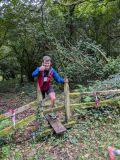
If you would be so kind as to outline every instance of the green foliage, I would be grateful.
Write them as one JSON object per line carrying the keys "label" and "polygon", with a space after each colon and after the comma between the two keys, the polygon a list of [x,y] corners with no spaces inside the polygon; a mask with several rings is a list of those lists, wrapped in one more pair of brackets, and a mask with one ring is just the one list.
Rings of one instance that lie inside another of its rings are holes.
{"label": "green foliage", "polygon": [[16,88],[17,87],[18,79],[13,79],[15,80],[11,79],[13,80],[1,81],[0,82],[0,93],[3,93],[8,92]]}
{"label": "green foliage", "polygon": [[86,102],[92,102],[90,101],[94,98],[87,96],[84,98],[85,103]]}
{"label": "green foliage", "polygon": [[[120,74],[118,73],[119,74],[115,74],[111,75],[106,79],[102,81],[97,80],[95,81],[89,81],[88,85],[86,86],[82,85],[78,85],[77,88],[79,88],[79,91],[82,92],[90,92],[88,91],[92,92],[105,90],[116,89],[120,89]],[[113,96],[114,98],[114,95]]]}
{"label": "green foliage", "polygon": [[[120,12],[119,7],[119,0],[110,1],[106,0],[101,1],[89,0],[91,1],[69,0],[62,0],[58,1],[54,0],[42,1],[41,2],[37,1],[33,2],[28,0],[24,1],[6,1],[2,0],[0,11],[1,11],[0,30],[1,35],[0,40],[0,74],[3,75],[4,79],[8,79],[16,77],[17,74],[21,75],[21,82],[23,82],[23,75],[25,75],[29,81],[33,80],[31,76],[32,71],[39,65],[41,64],[41,60],[43,55],[48,54],[53,58],[53,66],[57,68],[61,72],[63,76],[66,75],[69,77],[71,84],[75,83],[78,84],[83,82],[87,84],[87,80],[94,79],[92,78],[98,79],[104,77],[109,76],[109,74],[117,72],[115,59],[111,60],[114,56],[116,58],[119,54],[119,26],[120,28],[119,19]],[[110,62],[105,66],[104,66],[108,56],[112,57]]]}
{"label": "green foliage", "polygon": [[6,145],[1,148],[1,152],[0,157],[3,158],[8,158],[6,157],[10,154],[10,150],[11,150],[9,145]]}
{"label": "green foliage", "polygon": [[74,43],[74,46],[68,44],[70,48],[66,48],[62,46],[58,43],[56,42],[57,51],[55,52],[50,53],[50,54],[53,58],[53,62],[54,62],[56,66],[54,67],[59,68],[59,73],[60,71],[63,76],[65,76],[65,75],[69,77],[69,81],[72,83],[78,84],[79,83],[87,83],[88,80],[97,78],[100,74],[99,74],[101,70],[105,64],[104,59],[105,61],[105,54],[103,54],[101,55],[102,50],[100,46],[95,43],[91,42],[91,40],[87,39],[86,40],[82,40],[78,41],[76,45]]}
{"label": "green foliage", "polygon": [[10,158],[18,160],[23,158],[23,155],[26,159],[33,160],[42,159],[49,160],[53,160],[62,156],[65,160],[65,158],[68,160],[70,155],[72,159],[81,159],[81,157],[84,159],[88,158],[89,159],[97,159],[103,157],[101,158],[107,159],[108,155],[107,150],[108,146],[112,145],[118,148],[120,147],[120,121],[119,114],[120,116],[120,111],[119,107],[104,106],[102,107],[95,107],[87,109],[79,109],[79,117],[78,122],[73,128],[68,130],[62,135],[53,135],[48,137],[43,141],[36,143],[36,142],[31,144],[28,142],[22,145],[6,145],[2,146],[0,153],[0,157],[1,159]]}
{"label": "green foliage", "polygon": [[109,62],[110,63],[108,63],[104,66],[102,72],[103,70],[103,76],[105,77],[109,77],[107,76],[112,75],[116,73],[119,73],[120,67],[120,58],[116,58],[118,59],[110,59]]}
{"label": "green foliage", "polygon": [[0,130],[1,130],[6,127],[12,124],[12,121],[8,119],[0,121]]}
{"label": "green foliage", "polygon": [[36,98],[36,90],[35,92],[36,88],[36,84],[35,86],[34,83],[24,83],[23,85],[19,85],[18,83],[18,87],[16,83],[16,91],[20,92],[21,94],[21,96],[28,95],[29,97]]}

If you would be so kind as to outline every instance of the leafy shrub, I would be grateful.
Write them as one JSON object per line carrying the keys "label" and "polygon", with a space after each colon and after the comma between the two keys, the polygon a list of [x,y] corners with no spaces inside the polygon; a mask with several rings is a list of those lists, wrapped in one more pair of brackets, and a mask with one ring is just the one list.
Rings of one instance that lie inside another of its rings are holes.
{"label": "leafy shrub", "polygon": [[120,68],[120,58],[116,58],[118,59],[110,59],[109,62],[110,63],[108,63],[104,66],[102,72],[103,70],[103,77],[108,77],[108,76],[119,72]]}
{"label": "leafy shrub", "polygon": [[[69,45],[65,47],[60,44],[57,41],[55,45],[56,46],[56,50],[50,52],[49,55],[52,57],[53,61],[53,65],[63,77],[67,76],[71,85],[73,88],[78,84],[84,84],[88,83],[88,80],[95,79],[99,79],[97,78],[102,77],[102,72],[101,74],[102,69],[105,64],[105,58],[103,57],[106,57],[105,54],[102,50],[101,47],[94,42],[93,42],[89,39],[85,39],[87,40],[81,40],[77,42],[74,46],[70,44],[67,44]],[[101,56],[101,52],[103,52],[105,56]]]}

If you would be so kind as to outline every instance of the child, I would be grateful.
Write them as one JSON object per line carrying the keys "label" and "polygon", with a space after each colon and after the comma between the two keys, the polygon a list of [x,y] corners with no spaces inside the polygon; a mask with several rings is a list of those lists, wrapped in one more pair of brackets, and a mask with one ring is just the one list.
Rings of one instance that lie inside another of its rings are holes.
{"label": "child", "polygon": [[117,149],[111,146],[109,148],[108,146],[108,151],[110,160],[115,160],[116,159],[115,156],[120,155],[120,149]]}
{"label": "child", "polygon": [[48,95],[51,101],[51,108],[53,112],[54,102],[55,104],[55,99],[56,99],[54,90],[51,84],[51,82],[52,76],[56,81],[57,82],[63,84],[66,82],[68,81],[66,81],[59,76],[55,69],[51,67],[51,58],[49,56],[45,56],[44,55],[42,64],[41,66],[36,68],[36,69],[32,74],[33,77],[36,77],[37,75],[37,81],[39,85],[43,98],[45,98],[45,92]]}

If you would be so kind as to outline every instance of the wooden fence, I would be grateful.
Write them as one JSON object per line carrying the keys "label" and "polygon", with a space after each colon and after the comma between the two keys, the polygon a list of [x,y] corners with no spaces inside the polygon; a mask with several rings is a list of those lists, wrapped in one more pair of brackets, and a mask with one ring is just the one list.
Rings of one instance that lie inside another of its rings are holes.
{"label": "wooden fence", "polygon": [[[86,92],[81,92],[83,93],[78,92],[70,93],[69,91],[69,87],[68,83],[65,83],[64,86],[64,105],[60,106],[54,108],[53,111],[54,112],[62,110],[66,111],[65,112],[65,121],[63,122],[67,129],[68,128],[72,126],[72,125],[76,123],[76,121],[74,115],[73,116],[72,111],[76,108],[83,108],[87,107],[96,106],[96,103],[94,102],[81,103],[71,104],[70,102],[70,98],[76,96],[93,96],[95,92],[97,95],[101,95],[114,94],[119,94],[120,92],[120,90],[112,90],[104,91]],[[21,120],[17,121],[16,122],[15,129],[13,125],[11,125],[1,130],[0,131],[0,137],[5,137],[9,135],[10,134],[14,133],[15,130],[19,128],[22,128],[26,126],[35,120],[36,120],[36,114],[34,113]],[[23,106],[19,108],[15,109],[15,113],[18,114],[28,110],[32,108],[35,108],[36,111],[37,105],[38,107],[40,103],[44,103],[43,102],[42,99],[41,93],[39,89],[39,87],[37,84],[37,100]],[[100,102],[100,106],[105,105],[120,106],[120,101],[118,100],[114,101],[113,99],[109,99]],[[8,112],[0,115],[0,121],[7,119],[11,117],[12,117],[12,113]],[[47,108],[42,104],[43,108],[43,110],[41,107],[41,113],[40,113],[43,118],[43,115],[48,113],[52,110],[48,109],[44,109]],[[44,127],[46,128],[45,129],[41,135],[44,134],[48,134],[53,131],[50,129],[48,125]]]}

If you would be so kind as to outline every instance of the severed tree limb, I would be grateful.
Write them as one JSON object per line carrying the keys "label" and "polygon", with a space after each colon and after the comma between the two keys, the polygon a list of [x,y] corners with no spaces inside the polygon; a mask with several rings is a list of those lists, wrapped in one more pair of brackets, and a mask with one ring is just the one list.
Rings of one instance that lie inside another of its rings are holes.
{"label": "severed tree limb", "polygon": [[100,49],[93,45],[87,42],[85,43],[87,44],[98,50],[101,55],[108,64],[109,61],[105,55],[105,53],[100,50]]}

